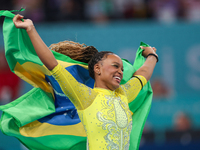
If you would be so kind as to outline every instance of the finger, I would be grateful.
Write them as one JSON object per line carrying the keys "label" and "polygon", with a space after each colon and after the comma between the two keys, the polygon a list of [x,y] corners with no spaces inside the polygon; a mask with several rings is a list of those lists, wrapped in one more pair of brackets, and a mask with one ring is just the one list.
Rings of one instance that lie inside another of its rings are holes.
{"label": "finger", "polygon": [[13,22],[17,22],[15,21],[19,20],[23,19],[23,16],[18,14],[14,16],[13,21]]}
{"label": "finger", "polygon": [[144,46],[140,46],[141,49],[144,49]]}
{"label": "finger", "polygon": [[153,46],[153,50],[156,52],[157,49],[154,47]]}
{"label": "finger", "polygon": [[16,22],[19,15],[20,14],[18,14],[14,16],[13,21],[14,22]]}

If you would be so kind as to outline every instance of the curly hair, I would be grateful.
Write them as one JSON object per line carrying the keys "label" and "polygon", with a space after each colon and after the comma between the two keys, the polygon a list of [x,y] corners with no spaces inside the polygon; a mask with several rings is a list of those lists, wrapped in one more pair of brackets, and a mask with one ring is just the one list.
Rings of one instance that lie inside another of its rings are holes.
{"label": "curly hair", "polygon": [[99,51],[93,46],[88,46],[84,44],[80,44],[72,41],[63,41],[55,44],[51,44],[49,48],[52,50],[57,52],[68,56],[72,59],[82,62],[88,63],[93,56],[93,55],[97,53]]}
{"label": "curly hair", "polygon": [[99,52],[95,54],[94,55],[91,59],[88,64],[89,74],[93,79],[95,79],[94,70],[94,65],[98,63],[98,62],[103,60],[106,59],[109,54],[115,54],[113,52],[109,51],[102,51],[100,52]]}

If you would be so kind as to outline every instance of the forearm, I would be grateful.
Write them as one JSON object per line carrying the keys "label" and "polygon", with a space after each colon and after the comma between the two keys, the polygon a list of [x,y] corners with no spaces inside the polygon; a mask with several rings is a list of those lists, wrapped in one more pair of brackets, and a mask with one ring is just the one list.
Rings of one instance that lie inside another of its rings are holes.
{"label": "forearm", "polygon": [[38,56],[45,66],[50,70],[51,70],[56,66],[57,66],[58,63],[53,54],[46,45],[41,38],[37,32],[34,26],[33,25],[30,27],[26,29],[28,30],[26,30],[29,36],[31,41]]}
{"label": "forearm", "polygon": [[136,75],[141,75],[145,77],[147,81],[150,79],[153,73],[153,71],[155,67],[157,60],[155,56],[149,55],[151,56],[148,56],[145,62],[133,75],[133,76]]}

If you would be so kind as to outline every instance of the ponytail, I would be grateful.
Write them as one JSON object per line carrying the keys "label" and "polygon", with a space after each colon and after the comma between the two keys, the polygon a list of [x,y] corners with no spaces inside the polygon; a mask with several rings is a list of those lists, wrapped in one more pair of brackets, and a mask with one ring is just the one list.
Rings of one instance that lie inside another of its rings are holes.
{"label": "ponytail", "polygon": [[65,55],[70,57],[70,58],[81,62],[88,63],[93,56],[97,53],[98,53],[98,50],[93,46],[88,46],[84,44],[80,44],[72,41],[63,41],[55,44],[51,44],[49,48],[52,50]]}

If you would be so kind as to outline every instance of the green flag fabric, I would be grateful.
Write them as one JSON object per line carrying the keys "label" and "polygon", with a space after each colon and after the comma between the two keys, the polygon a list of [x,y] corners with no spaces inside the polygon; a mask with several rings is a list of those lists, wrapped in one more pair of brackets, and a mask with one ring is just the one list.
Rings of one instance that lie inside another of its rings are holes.
{"label": "green flag fabric", "polygon": [[[15,15],[10,11],[0,11],[0,16],[5,16],[3,27],[3,31],[5,51],[7,61],[12,72],[19,76],[22,79],[33,86],[34,88],[30,91],[16,100],[6,105],[0,107],[3,112],[0,123],[1,131],[6,135],[15,137],[28,148],[32,150],[82,150],[86,149],[86,144],[87,138],[82,124],[79,118],[74,117],[65,119],[68,122],[62,122],[58,123],[59,117],[62,117],[59,112],[64,112],[63,114],[69,113],[73,114],[75,108],[69,103],[64,103],[63,99],[59,99],[60,94],[53,90],[52,86],[46,81],[51,79],[51,74],[48,70],[42,63],[38,57],[28,36],[24,29],[17,29],[14,25],[12,19]],[[130,150],[135,150],[139,149],[140,140],[145,122],[150,110],[153,93],[149,81],[143,88],[135,100],[129,104],[130,109],[133,113],[132,117],[133,121],[133,125],[130,140]],[[95,84],[94,83],[89,76],[87,64],[73,60],[67,56],[53,51],[55,57],[67,70],[74,69],[72,75],[78,80],[77,74],[82,77],[83,75],[85,79],[79,81],[91,87]],[[134,72],[142,66],[146,59],[142,55],[142,50],[139,46],[136,56],[134,64],[132,65],[126,60],[123,59],[124,71],[124,76],[121,82],[122,85],[127,82],[132,76]],[[142,42],[141,42],[140,46],[149,46]],[[23,12],[23,9],[19,10]],[[85,77],[86,73],[87,77]]]}
{"label": "green flag fabric", "polygon": [[[147,118],[150,110],[152,101],[153,93],[150,82],[148,81],[146,85],[143,88],[135,99],[135,100],[130,103],[129,106],[130,110],[134,113],[132,117],[133,124],[131,133],[130,138],[130,145],[129,150],[138,150],[139,148],[141,138],[143,129]],[[137,70],[144,64],[145,60],[145,59],[142,55],[142,51],[144,51],[140,48],[138,48],[133,66],[135,70]],[[141,41],[140,46],[143,46],[148,47],[149,45],[142,42]]]}

